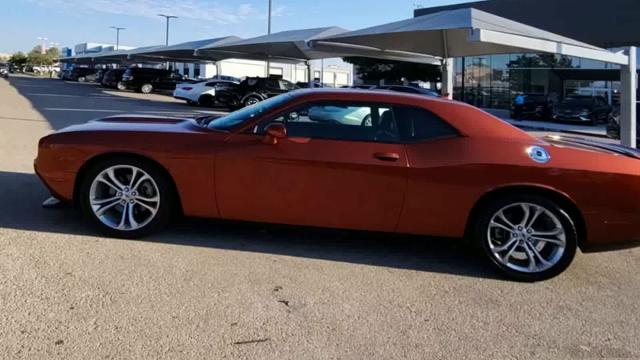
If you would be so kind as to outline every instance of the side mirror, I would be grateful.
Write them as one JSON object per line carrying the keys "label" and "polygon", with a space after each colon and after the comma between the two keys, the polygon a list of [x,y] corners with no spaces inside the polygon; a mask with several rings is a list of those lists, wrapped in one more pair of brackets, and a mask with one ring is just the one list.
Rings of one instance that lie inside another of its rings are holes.
{"label": "side mirror", "polygon": [[270,144],[277,144],[279,139],[283,139],[287,137],[287,131],[285,125],[281,123],[272,123],[266,127],[266,132],[265,143]]}

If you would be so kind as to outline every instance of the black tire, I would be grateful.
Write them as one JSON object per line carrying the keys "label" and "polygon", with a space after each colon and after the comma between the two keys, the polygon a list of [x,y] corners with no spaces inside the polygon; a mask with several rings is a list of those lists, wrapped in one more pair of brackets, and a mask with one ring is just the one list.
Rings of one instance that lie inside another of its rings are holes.
{"label": "black tire", "polygon": [[197,104],[204,107],[213,107],[215,100],[213,96],[206,94],[199,97]]}
{"label": "black tire", "polygon": [[153,92],[154,88],[152,84],[146,83],[140,87],[140,92],[144,94],[149,94]]}
{"label": "black tire", "polygon": [[[99,231],[111,237],[124,238],[130,239],[142,237],[158,230],[168,224],[174,211],[176,200],[176,195],[171,181],[165,173],[154,164],[137,158],[130,158],[126,156],[117,156],[99,162],[91,166],[88,170],[83,173],[83,178],[80,183],[78,194],[79,200],[78,204],[81,211]],[[154,217],[146,225],[134,230],[121,230],[115,229],[105,224],[95,215],[90,203],[90,191],[93,180],[103,171],[108,168],[117,165],[134,166],[146,172],[153,180],[157,186],[160,198],[159,207]]]}
{"label": "black tire", "polygon": [[262,99],[257,96],[252,96],[254,95],[247,97],[243,102],[244,107],[252,105],[258,102],[262,101]]}
{"label": "black tire", "polygon": [[77,82],[81,82],[82,83],[87,81],[87,78],[83,76],[77,78]]}
{"label": "black tire", "polygon": [[[473,242],[493,267],[507,277],[518,281],[529,282],[543,281],[554,277],[566,270],[573,260],[577,251],[578,243],[577,232],[573,221],[566,211],[562,209],[559,205],[545,197],[537,195],[526,195],[510,195],[501,197],[493,200],[483,206],[476,214],[470,234]],[[517,203],[528,203],[544,208],[553,214],[560,222],[563,228],[566,242],[564,252],[553,266],[543,271],[537,272],[522,272],[508,267],[497,259],[490,247],[489,242],[489,224],[493,216],[500,210],[510,205]]]}

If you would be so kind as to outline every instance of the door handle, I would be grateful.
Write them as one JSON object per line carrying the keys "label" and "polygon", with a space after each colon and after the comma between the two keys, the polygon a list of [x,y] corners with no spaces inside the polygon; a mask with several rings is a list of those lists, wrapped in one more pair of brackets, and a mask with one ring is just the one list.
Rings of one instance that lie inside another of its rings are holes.
{"label": "door handle", "polygon": [[386,153],[375,153],[374,156],[376,158],[383,161],[398,161],[400,158],[399,154],[395,153],[388,153],[384,152]]}

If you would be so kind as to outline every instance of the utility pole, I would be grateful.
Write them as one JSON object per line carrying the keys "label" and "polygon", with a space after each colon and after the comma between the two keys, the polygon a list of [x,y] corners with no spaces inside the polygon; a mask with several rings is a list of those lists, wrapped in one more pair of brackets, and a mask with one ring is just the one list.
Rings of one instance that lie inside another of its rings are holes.
{"label": "utility pole", "polygon": [[111,26],[109,27],[116,30],[116,49],[114,50],[119,50],[119,34],[121,30],[126,30],[124,29],[126,28],[122,27]]}

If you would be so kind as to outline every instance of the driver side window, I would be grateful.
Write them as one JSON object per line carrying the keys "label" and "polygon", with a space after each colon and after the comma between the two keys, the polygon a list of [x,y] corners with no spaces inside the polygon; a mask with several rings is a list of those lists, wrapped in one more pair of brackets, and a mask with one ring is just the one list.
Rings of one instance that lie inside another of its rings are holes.
{"label": "driver side window", "polygon": [[282,114],[276,117],[263,122],[251,131],[256,134],[264,134],[264,130],[270,123],[279,122],[286,124],[288,136],[293,137],[354,141],[389,142],[399,142],[400,138],[396,121],[391,107],[383,105],[340,102],[324,102],[310,104]]}

